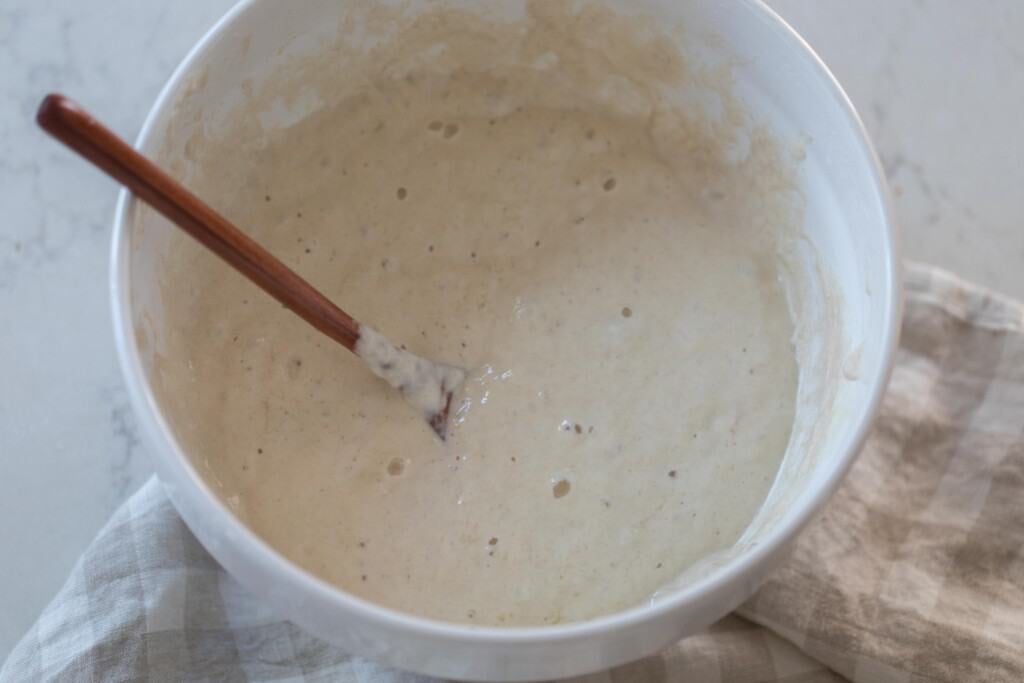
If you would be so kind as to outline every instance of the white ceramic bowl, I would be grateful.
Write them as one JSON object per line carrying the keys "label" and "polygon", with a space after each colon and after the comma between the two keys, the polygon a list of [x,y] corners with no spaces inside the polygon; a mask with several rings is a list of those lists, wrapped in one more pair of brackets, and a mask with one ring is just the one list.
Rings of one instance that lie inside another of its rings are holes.
{"label": "white ceramic bowl", "polygon": [[[657,603],[584,622],[537,628],[483,628],[440,623],[373,605],[325,583],[285,559],[242,525],[199,477],[182,448],[147,379],[147,369],[133,330],[143,315],[153,318],[159,330],[159,307],[152,304],[158,241],[134,238],[142,218],[134,199],[123,193],[117,212],[113,243],[112,292],[115,331],[123,372],[144,433],[153,447],[158,473],[177,509],[204,546],[247,588],[309,631],[354,653],[420,672],[465,679],[520,680],[563,677],[606,668],[646,655],[713,622],[748,598],[780,560],[800,529],[827,500],[861,447],[881,400],[895,352],[900,312],[900,286],[893,222],[882,172],[862,126],[845,95],[813,51],[778,17],[759,0],[640,0],[617,3],[632,12],[652,14],[668,23],[682,22],[694,49],[735,62],[736,91],[746,107],[782,137],[804,139],[806,154],[798,178],[807,202],[805,230],[838,288],[843,331],[837,353],[856,362],[856,375],[838,383],[834,407],[822,415],[827,433],[801,483],[792,490],[783,511],[752,544],[710,573]],[[164,89],[147,120],[137,143],[142,152],[159,158],[163,138],[176,114],[175,101],[187,89],[207,99],[214,108],[247,78],[258,78],[285,48],[303,47],[303,38],[332,23],[348,4],[340,0],[310,0],[300,3],[244,0],[225,16],[188,55]]]}

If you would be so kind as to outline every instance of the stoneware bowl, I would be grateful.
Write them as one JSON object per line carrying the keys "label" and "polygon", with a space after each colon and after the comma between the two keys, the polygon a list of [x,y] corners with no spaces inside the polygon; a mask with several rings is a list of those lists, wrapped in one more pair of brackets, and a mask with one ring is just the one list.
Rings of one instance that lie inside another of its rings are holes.
{"label": "stoneware bowl", "polygon": [[[714,622],[748,598],[784,556],[799,531],[827,501],[863,444],[882,397],[895,352],[900,311],[899,271],[891,209],[880,166],[856,112],[828,70],[796,33],[759,0],[625,0],[610,4],[628,12],[653,16],[665,26],[686,26],[680,49],[732,65],[735,93],[752,115],[785,140],[801,140],[802,154],[796,177],[806,203],[805,232],[833,283],[841,332],[832,341],[832,373],[817,379],[828,384],[832,402],[817,416],[812,451],[783,484],[776,482],[757,532],[699,576],[645,605],[585,622],[533,628],[488,628],[437,622],[374,605],[327,584],[284,558],[245,527],[199,476],[151,380],[158,371],[135,331],[144,319],[153,337],[143,343],[158,346],[164,322],[159,303],[159,257],[174,229],[160,225],[126,193],[121,196],[114,228],[111,285],[115,333],[122,367],[138,418],[154,453],[157,472],[176,508],[205,547],[252,594],[313,634],[352,653],[418,672],[463,679],[522,680],[563,677],[607,668],[647,655]],[[142,152],[173,169],[163,143],[182,111],[175,105],[183,95],[204,99],[211,113],[237,100],[240,89],[263,78],[288,54],[317,48],[308,37],[338,24],[350,3],[345,0],[309,0],[301,3],[243,0],[206,34],[174,73],[150,113],[136,144]],[[515,12],[518,0],[471,3],[460,4],[478,8],[498,4]]]}

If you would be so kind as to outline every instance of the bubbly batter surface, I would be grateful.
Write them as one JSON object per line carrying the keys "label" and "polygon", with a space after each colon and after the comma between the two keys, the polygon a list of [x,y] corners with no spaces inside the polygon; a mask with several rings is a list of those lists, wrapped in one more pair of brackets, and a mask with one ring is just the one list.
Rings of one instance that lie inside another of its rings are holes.
{"label": "bubbly batter surface", "polygon": [[[598,13],[620,44],[589,31],[571,40],[576,24],[535,7],[529,19],[506,25],[446,12],[408,25],[349,70],[357,78],[299,120],[276,128],[242,113],[232,134],[205,141],[191,185],[354,315],[419,355],[470,369],[464,393],[458,396],[447,442],[441,442],[420,415],[349,352],[324,338],[212,258],[186,246],[196,298],[179,320],[192,392],[186,429],[203,474],[256,532],[299,565],[365,599],[415,614],[482,625],[541,625],[584,619],[634,606],[700,558],[734,543],[763,502],[784,455],[793,420],[797,373],[778,253],[793,237],[786,176],[775,145],[754,134],[739,157],[725,124],[706,125],[661,100],[654,87],[606,87],[619,68],[633,85],[688,77],[665,41],[634,38],[614,16]],[[306,78],[340,79],[344,72],[313,62]],[[423,54],[437,41],[447,46],[433,62]]]}

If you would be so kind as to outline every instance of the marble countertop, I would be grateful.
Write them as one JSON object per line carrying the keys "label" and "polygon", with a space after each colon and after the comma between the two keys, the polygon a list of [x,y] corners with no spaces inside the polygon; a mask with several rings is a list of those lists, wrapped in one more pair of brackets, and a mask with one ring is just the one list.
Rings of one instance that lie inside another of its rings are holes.
{"label": "marble countertop", "polygon": [[[116,506],[151,473],[146,447],[139,438],[115,360],[107,292],[110,227],[117,187],[37,132],[32,123],[35,108],[45,91],[59,90],[75,96],[126,137],[133,138],[157,92],[183,54],[234,0],[1,0],[0,9],[0,203],[4,210],[0,238],[0,447],[0,660],[61,584],[78,555]],[[908,257],[936,263],[996,289],[1024,299],[1024,141],[1024,47],[1024,4],[1016,0],[990,0],[984,4],[929,0],[776,0],[769,2],[813,44],[849,92],[875,140],[892,184]]]}

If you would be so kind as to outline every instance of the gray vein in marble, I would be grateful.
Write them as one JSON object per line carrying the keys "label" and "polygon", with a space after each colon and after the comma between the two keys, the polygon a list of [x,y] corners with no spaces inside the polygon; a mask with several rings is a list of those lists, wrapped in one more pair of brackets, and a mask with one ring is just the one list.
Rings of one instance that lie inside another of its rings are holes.
{"label": "gray vein in marble", "polygon": [[110,431],[112,438],[111,450],[107,457],[113,497],[115,503],[124,499],[138,484],[133,471],[145,449],[139,434],[133,411],[126,390],[122,384],[101,389],[99,398],[107,407],[109,415]]}

